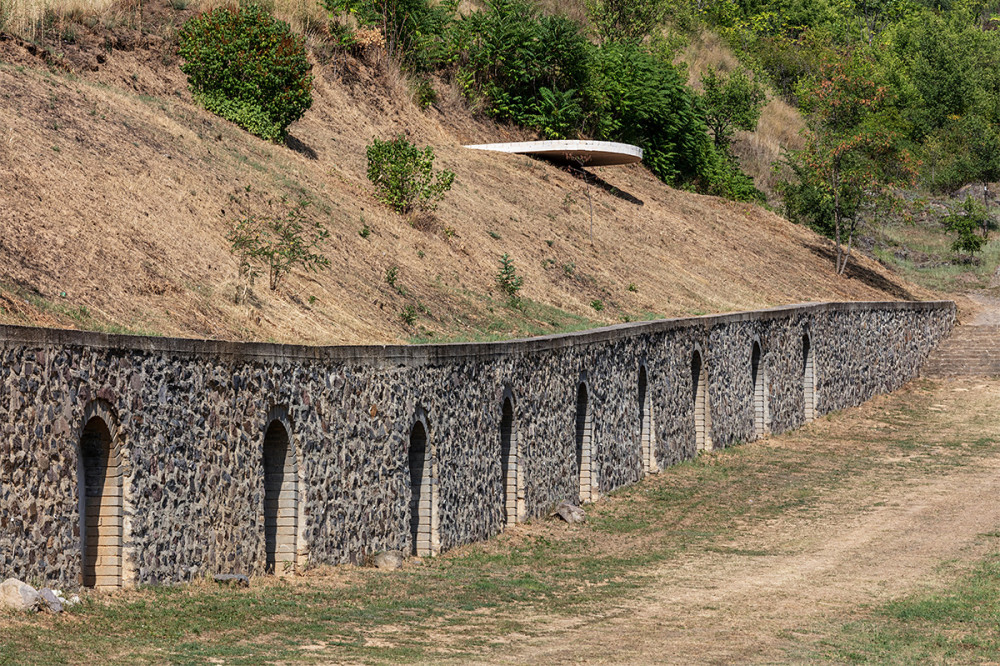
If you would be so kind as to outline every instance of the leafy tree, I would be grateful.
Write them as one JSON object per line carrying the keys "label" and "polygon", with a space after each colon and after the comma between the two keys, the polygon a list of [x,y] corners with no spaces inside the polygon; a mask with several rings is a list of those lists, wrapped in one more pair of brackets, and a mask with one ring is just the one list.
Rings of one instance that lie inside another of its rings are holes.
{"label": "leafy tree", "polygon": [[735,130],[752,131],[756,129],[766,98],[763,87],[749,76],[744,70],[738,69],[728,76],[720,75],[713,67],[709,67],[701,79],[704,91],[700,98],[708,126],[713,134],[716,147],[727,153]]}
{"label": "leafy tree", "polygon": [[963,169],[966,182],[975,182],[981,184],[983,189],[983,204],[988,207],[988,193],[989,183],[1000,180],[1000,136],[996,127],[987,122],[981,117],[973,115],[965,118],[960,124],[962,136],[966,138],[966,149],[963,156]]}
{"label": "leafy tree", "polygon": [[[842,276],[850,257],[853,239],[862,209],[878,207],[892,186],[912,183],[915,171],[908,153],[900,147],[898,135],[878,127],[876,114],[886,101],[887,91],[866,75],[864,63],[830,64],[824,77],[803,91],[811,112],[805,147],[791,155],[793,166],[801,181],[799,187],[786,190],[786,194],[808,190],[821,203],[820,210],[829,216],[817,220],[819,229],[833,236],[837,249],[835,269]],[[802,208],[794,203],[788,207],[790,214]]]}
{"label": "leafy tree", "polygon": [[988,229],[989,216],[985,207],[969,195],[962,204],[951,212],[944,220],[944,224],[948,230],[957,234],[952,246],[953,251],[972,255],[980,251],[987,240],[986,234],[980,235],[976,233],[978,229]]}
{"label": "leafy tree", "polygon": [[302,36],[292,34],[288,24],[275,19],[259,4],[223,5],[186,21],[179,34],[179,53],[186,61],[180,68],[186,74],[195,100],[208,110],[241,126],[256,135],[268,140],[283,139],[290,123],[300,118],[311,105],[312,79]]}

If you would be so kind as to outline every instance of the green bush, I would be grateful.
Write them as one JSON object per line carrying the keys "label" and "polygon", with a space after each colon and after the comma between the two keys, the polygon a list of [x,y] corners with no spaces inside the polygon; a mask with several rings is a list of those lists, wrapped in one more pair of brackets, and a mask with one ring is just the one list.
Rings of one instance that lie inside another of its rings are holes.
{"label": "green bush", "polygon": [[705,120],[692,92],[686,85],[675,67],[661,56],[636,43],[607,43],[598,50],[595,57],[591,95],[595,109],[592,133],[602,139],[630,143],[643,147],[645,164],[665,182],[672,184],[693,182],[703,189],[710,183],[718,163]]}
{"label": "green bush", "polygon": [[208,110],[241,126],[259,137],[273,141],[283,139],[290,124],[301,117],[311,105],[312,79],[302,37],[292,34],[288,25],[273,18],[267,10],[256,4],[222,6],[186,21],[179,34],[179,53],[186,61],[180,68],[188,77],[195,100]]}
{"label": "green bush", "polygon": [[586,87],[591,48],[577,24],[564,16],[541,16],[533,6],[522,0],[489,0],[485,10],[472,13],[461,21],[455,31],[454,48],[459,67],[458,77],[464,93],[489,115],[540,130],[549,138],[560,138],[575,135],[582,119],[582,109],[577,101],[578,93]]}
{"label": "green bush", "polygon": [[376,138],[367,148],[368,178],[375,187],[375,195],[378,200],[403,214],[418,210],[433,210],[437,203],[452,186],[455,176],[452,171],[437,171],[433,169],[434,156],[433,149],[428,145],[422,151],[400,134],[394,139],[383,141]]}
{"label": "green bush", "polygon": [[508,253],[504,253],[500,260],[500,268],[496,278],[496,282],[499,289],[507,296],[509,304],[513,306],[518,305],[520,300],[519,293],[523,285],[523,277],[517,274],[514,264]]}
{"label": "green bush", "polygon": [[978,235],[976,230],[988,228],[990,222],[988,213],[984,205],[975,200],[971,196],[967,196],[963,204],[955,209],[943,220],[947,229],[957,235],[951,247],[953,251],[972,255],[980,251],[988,238]]}

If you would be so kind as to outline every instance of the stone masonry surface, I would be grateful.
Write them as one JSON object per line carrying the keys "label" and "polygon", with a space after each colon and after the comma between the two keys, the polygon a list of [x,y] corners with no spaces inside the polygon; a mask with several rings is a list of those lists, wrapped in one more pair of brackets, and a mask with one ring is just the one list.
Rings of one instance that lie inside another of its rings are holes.
{"label": "stone masonry surface", "polygon": [[122,475],[120,526],[111,533],[122,556],[122,584],[180,582],[199,574],[265,573],[264,433],[277,420],[286,428],[297,475],[296,564],[362,562],[385,550],[411,552],[409,447],[411,427],[419,417],[425,425],[434,478],[440,548],[444,550],[498,534],[506,518],[501,469],[501,423],[504,395],[513,396],[516,464],[523,479],[527,517],[541,516],[562,499],[579,499],[575,417],[578,384],[585,381],[593,427],[593,467],[601,495],[643,476],[638,379],[641,365],[646,367],[659,469],[696,455],[691,367],[693,350],[700,349],[707,367],[712,440],[716,449],[756,438],[750,349],[758,340],[767,381],[771,432],[778,433],[804,424],[804,335],[814,354],[817,415],[844,408],[895,389],[915,375],[931,349],[950,331],[956,314],[951,302],[809,304],[733,314],[622,325],[581,333],[498,343],[411,346],[307,347],[135,337],[0,325],[0,573],[4,576],[67,586],[80,585],[87,556],[81,533],[81,441],[87,420],[103,414]]}

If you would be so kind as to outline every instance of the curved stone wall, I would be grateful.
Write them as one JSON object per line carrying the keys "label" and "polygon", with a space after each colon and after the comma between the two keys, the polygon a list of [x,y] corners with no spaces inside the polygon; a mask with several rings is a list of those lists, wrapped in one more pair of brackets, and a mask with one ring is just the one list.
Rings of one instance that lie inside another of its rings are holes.
{"label": "curved stone wall", "polygon": [[761,347],[760,369],[766,372],[771,432],[779,433],[804,423],[803,336],[808,334],[814,356],[816,414],[847,407],[896,388],[916,374],[927,354],[952,327],[956,310],[951,302],[800,305],[734,314],[623,325],[581,333],[502,343],[319,348],[136,337],[0,326],[0,571],[4,575],[71,586],[80,584],[83,567],[80,524],[80,440],[97,402],[120,451],[123,580],[126,584],[176,582],[204,573],[265,573],[264,436],[275,414],[281,414],[297,461],[296,564],[359,562],[387,548],[410,552],[410,474],[407,449],[413,424],[420,418],[427,431],[427,454],[432,457],[436,529],[441,549],[491,537],[505,524],[500,427],[504,398],[510,396],[521,459],[517,461],[525,516],[542,516],[556,501],[579,498],[575,417],[578,386],[585,381],[591,418],[592,466],[598,495],[636,481],[644,474],[639,397],[639,366],[645,366],[656,460],[660,469],[696,454],[691,360],[697,346],[707,369],[711,439],[717,449],[753,439],[756,433],[751,351],[755,340]]}

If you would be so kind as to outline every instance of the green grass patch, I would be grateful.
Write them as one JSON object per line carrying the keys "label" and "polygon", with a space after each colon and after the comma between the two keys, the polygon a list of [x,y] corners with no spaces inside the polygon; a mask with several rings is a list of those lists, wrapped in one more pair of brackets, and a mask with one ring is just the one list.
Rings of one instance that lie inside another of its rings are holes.
{"label": "green grass patch", "polygon": [[868,610],[864,619],[845,624],[838,633],[826,640],[815,656],[837,662],[860,663],[995,663],[1000,652],[1000,555],[991,555],[979,563],[972,571],[960,576],[942,590],[911,595]]}

